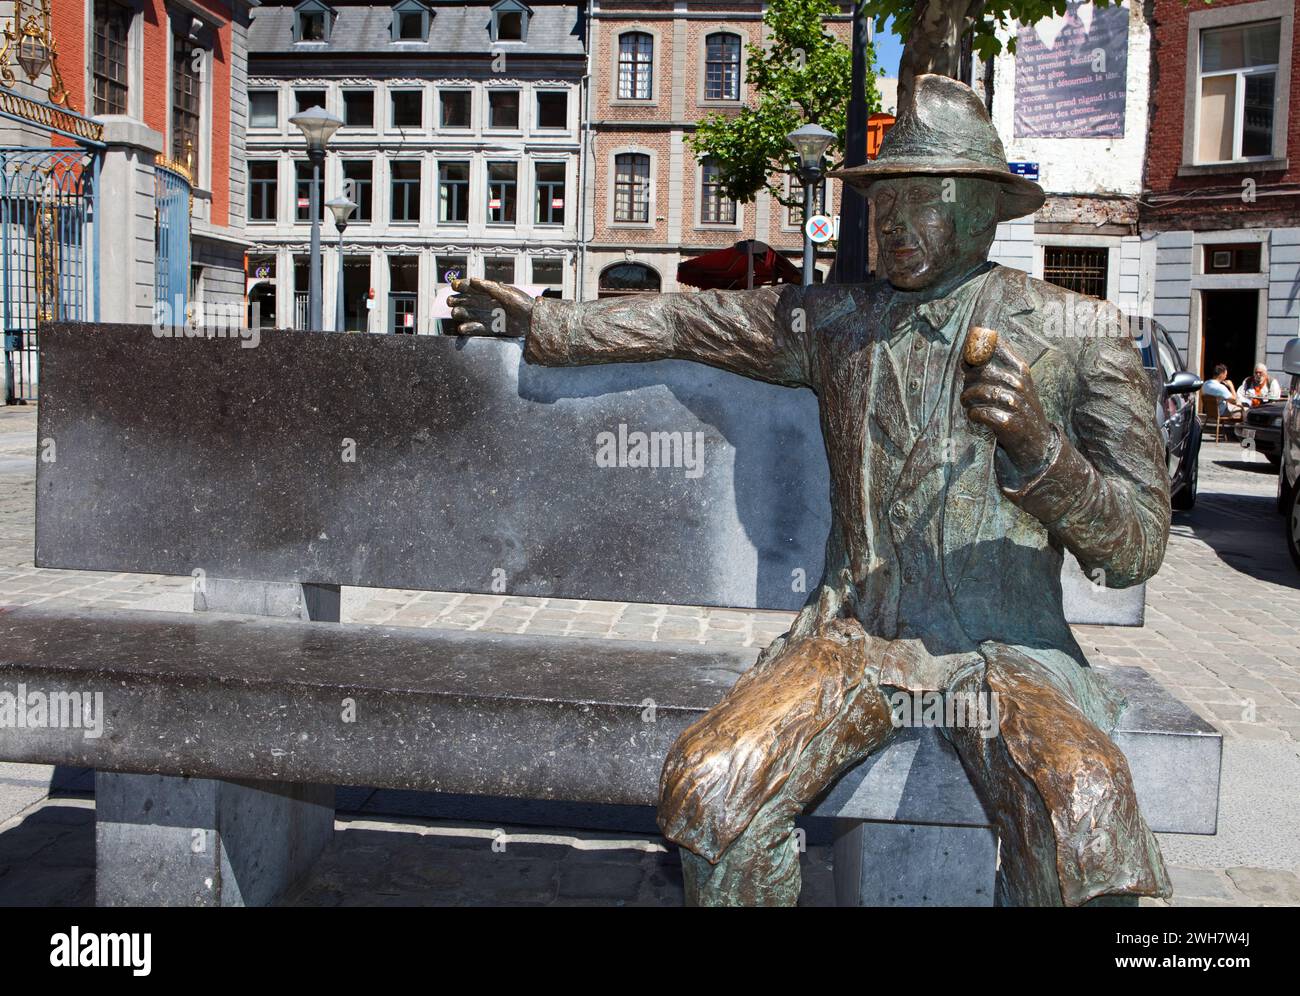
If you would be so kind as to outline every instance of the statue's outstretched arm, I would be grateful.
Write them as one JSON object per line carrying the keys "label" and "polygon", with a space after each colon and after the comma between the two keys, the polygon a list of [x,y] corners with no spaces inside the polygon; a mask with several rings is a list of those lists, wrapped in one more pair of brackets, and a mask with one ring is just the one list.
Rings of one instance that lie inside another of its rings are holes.
{"label": "statue's outstretched arm", "polygon": [[669,358],[694,360],[754,378],[793,386],[808,385],[810,322],[802,309],[805,289],[789,284],[742,292],[726,291],[632,295],[581,303],[543,298],[533,302],[516,289],[474,279],[458,283],[452,316],[461,321],[461,334],[526,336],[525,355],[529,362],[555,366],[644,361]]}

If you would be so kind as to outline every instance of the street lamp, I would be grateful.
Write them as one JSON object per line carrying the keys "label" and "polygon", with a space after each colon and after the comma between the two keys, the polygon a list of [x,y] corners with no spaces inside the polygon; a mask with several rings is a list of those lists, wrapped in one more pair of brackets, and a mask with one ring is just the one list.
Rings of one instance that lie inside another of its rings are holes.
{"label": "street lamp", "polygon": [[322,316],[320,225],[320,195],[321,171],[325,158],[326,147],[334,132],[344,124],[342,120],[330,114],[320,107],[316,106],[301,112],[290,118],[290,122],[300,129],[307,143],[308,157],[313,166],[313,180],[310,191],[311,237],[308,300],[308,324],[312,330],[320,330],[323,323]]}
{"label": "street lamp", "polygon": [[835,138],[833,133],[811,122],[790,133],[786,138],[799,156],[798,174],[803,187],[804,201],[803,208],[804,230],[803,286],[811,286],[814,264],[814,245],[807,231],[808,219],[812,216],[813,194],[814,187],[821,181],[823,173],[823,155]]}
{"label": "street lamp", "polygon": [[346,197],[338,197],[327,202],[326,206],[333,215],[338,234],[338,247],[339,263],[336,302],[335,331],[344,331],[345,313],[343,235],[351,216],[359,206]]}

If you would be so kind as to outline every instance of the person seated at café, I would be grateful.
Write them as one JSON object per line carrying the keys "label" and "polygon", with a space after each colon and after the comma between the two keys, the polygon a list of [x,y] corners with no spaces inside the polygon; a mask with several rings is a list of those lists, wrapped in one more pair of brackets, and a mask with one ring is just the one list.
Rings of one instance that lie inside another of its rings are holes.
{"label": "person seated at caf\u00e9", "polygon": [[1236,402],[1236,390],[1228,377],[1228,370],[1225,364],[1220,363],[1215,366],[1212,378],[1205,380],[1202,386],[1202,393],[1218,400],[1218,412],[1220,416],[1232,415],[1242,411],[1242,405]]}
{"label": "person seated at caf\u00e9", "polygon": [[1268,401],[1280,400],[1281,390],[1279,382],[1270,376],[1265,363],[1257,363],[1252,374],[1237,390],[1237,401],[1244,406],[1258,405]]}

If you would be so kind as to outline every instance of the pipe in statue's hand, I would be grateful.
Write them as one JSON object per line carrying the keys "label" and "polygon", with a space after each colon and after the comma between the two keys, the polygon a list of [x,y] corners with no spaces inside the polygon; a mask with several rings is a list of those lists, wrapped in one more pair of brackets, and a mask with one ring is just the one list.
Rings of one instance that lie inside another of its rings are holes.
{"label": "pipe in statue's hand", "polygon": [[525,336],[529,328],[534,301],[527,293],[513,286],[479,278],[463,278],[451,281],[451,288],[455,293],[449,297],[448,302],[458,335],[521,338]]}

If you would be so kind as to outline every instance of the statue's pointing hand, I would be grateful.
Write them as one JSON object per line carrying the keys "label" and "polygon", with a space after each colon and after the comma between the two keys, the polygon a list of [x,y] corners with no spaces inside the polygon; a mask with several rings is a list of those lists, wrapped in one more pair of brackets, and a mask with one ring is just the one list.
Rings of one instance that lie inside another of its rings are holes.
{"label": "statue's pointing hand", "polygon": [[529,327],[534,300],[527,293],[510,285],[478,278],[462,278],[450,282],[454,293],[447,299],[459,335],[520,338],[525,336]]}
{"label": "statue's pointing hand", "polygon": [[964,352],[965,388],[960,399],[970,420],[991,430],[1002,448],[1020,473],[1029,477],[1035,476],[1044,468],[1053,454],[1057,433],[1043,408],[1028,365],[992,331],[975,328]]}

